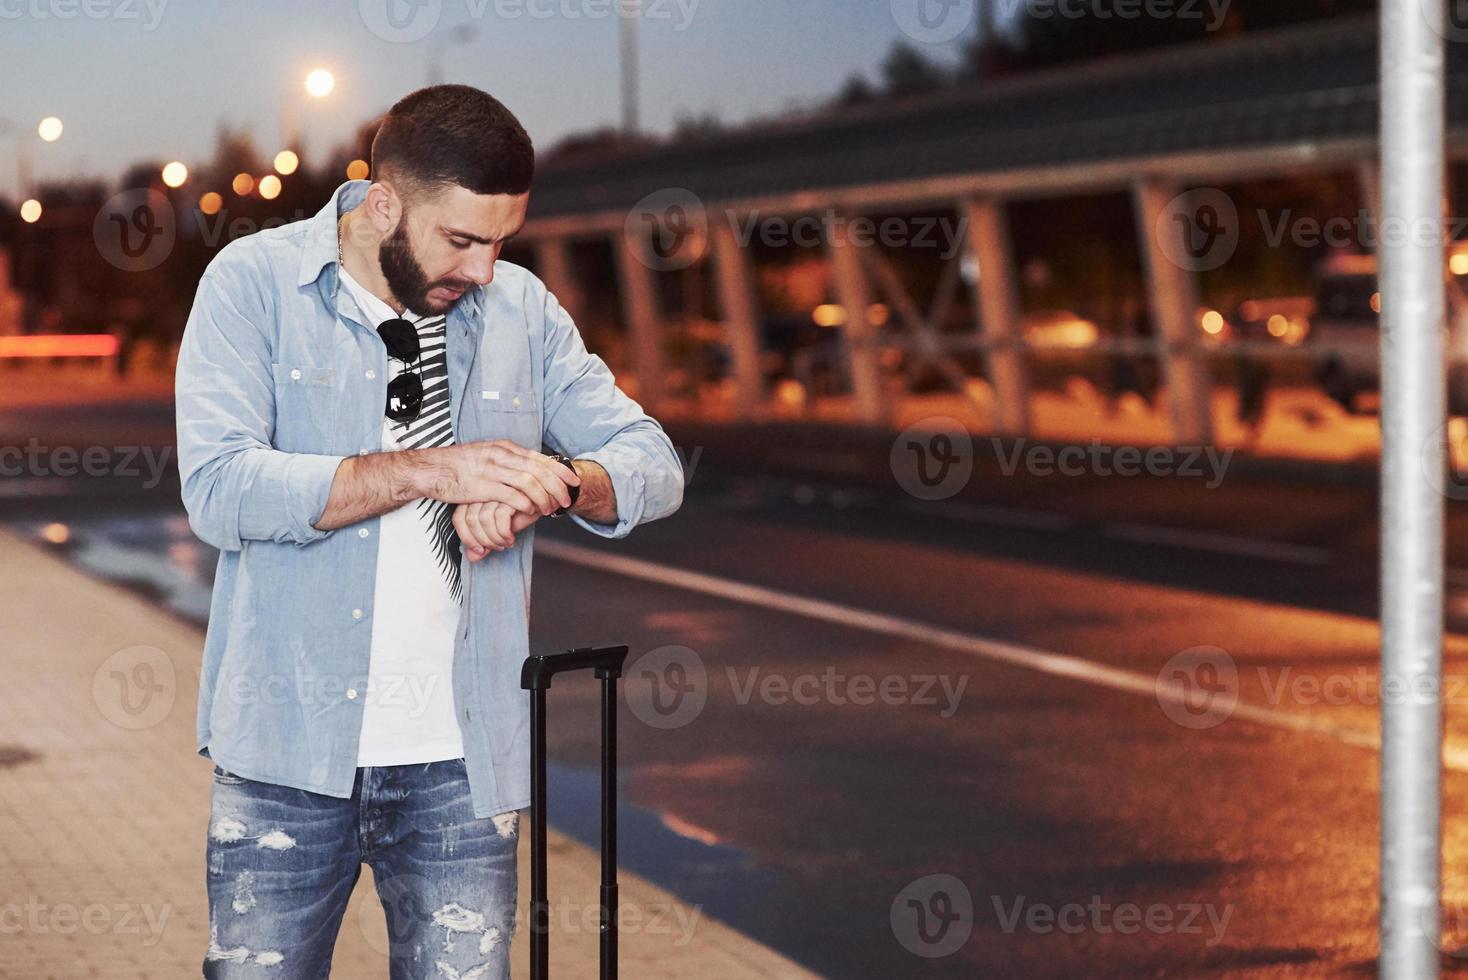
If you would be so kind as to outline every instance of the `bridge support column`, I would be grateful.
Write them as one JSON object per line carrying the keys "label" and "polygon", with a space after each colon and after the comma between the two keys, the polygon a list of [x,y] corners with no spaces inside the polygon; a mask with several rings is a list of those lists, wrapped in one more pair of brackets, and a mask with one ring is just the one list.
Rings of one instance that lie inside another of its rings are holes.
{"label": "bridge support column", "polygon": [[986,362],[994,396],[993,425],[999,434],[1017,436],[1028,434],[1030,421],[1028,367],[1025,359],[1021,319],[1022,308],[1007,216],[1002,201],[990,199],[968,199],[962,205],[967,224],[968,249],[979,270],[973,286],[977,326],[987,344]]}
{"label": "bridge support column", "polygon": [[1162,345],[1159,357],[1165,384],[1174,443],[1201,447],[1212,442],[1211,380],[1198,335],[1197,316],[1200,300],[1195,271],[1187,265],[1190,229],[1183,222],[1191,218],[1191,209],[1170,206],[1179,189],[1155,180],[1144,180],[1134,185],[1133,196],[1153,318]]}
{"label": "bridge support column", "polygon": [[574,317],[583,312],[583,298],[570,256],[569,240],[557,237],[540,239],[535,242],[534,251],[538,274],[549,290],[566,310]]}
{"label": "bridge support column", "polygon": [[740,245],[729,220],[712,222],[710,229],[725,337],[730,349],[737,411],[739,418],[747,418],[760,414],[765,404],[763,373],[760,363],[761,347],[758,302],[753,280],[751,255]]}
{"label": "bridge support column", "polygon": [[858,250],[861,246],[852,242],[848,234],[850,222],[838,221],[826,241],[827,254],[833,271],[838,301],[845,311],[845,321],[842,327],[846,365],[853,392],[856,416],[862,422],[875,425],[887,424],[890,417],[890,408],[881,371],[880,352],[876,342],[877,328],[870,320],[871,294]]}
{"label": "bridge support column", "polygon": [[647,235],[618,231],[614,239],[623,311],[630,335],[633,372],[637,380],[638,402],[650,410],[664,398],[666,390],[661,326],[654,263]]}

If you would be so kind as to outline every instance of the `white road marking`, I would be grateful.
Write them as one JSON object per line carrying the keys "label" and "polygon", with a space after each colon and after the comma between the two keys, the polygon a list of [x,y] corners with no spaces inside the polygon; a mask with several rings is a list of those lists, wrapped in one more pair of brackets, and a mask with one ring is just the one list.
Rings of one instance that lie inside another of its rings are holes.
{"label": "white road marking", "polygon": [[[792,595],[773,589],[541,537],[534,544],[536,554],[580,566],[838,625],[939,647],[959,654],[1020,667],[1105,688],[1183,705],[1189,693],[1181,686],[1161,681],[1159,677],[1062,654],[970,634],[909,619],[815,598]],[[1330,738],[1347,745],[1380,751],[1380,733],[1332,723],[1320,717],[1239,702],[1229,715],[1269,727]],[[1468,772],[1468,748],[1447,743],[1443,760],[1449,770]]]}

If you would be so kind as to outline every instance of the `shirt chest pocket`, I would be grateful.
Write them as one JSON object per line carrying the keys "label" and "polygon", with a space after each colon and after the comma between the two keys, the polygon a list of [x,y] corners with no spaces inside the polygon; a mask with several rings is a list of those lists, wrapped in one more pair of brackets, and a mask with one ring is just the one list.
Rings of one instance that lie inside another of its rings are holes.
{"label": "shirt chest pocket", "polygon": [[476,400],[479,408],[479,416],[485,440],[507,439],[527,448],[539,451],[542,441],[540,403],[533,390],[480,389]]}
{"label": "shirt chest pocket", "polygon": [[295,364],[274,363],[275,415],[274,448],[288,452],[330,454],[335,452],[335,439],[339,394],[336,387],[337,373],[335,369]]}

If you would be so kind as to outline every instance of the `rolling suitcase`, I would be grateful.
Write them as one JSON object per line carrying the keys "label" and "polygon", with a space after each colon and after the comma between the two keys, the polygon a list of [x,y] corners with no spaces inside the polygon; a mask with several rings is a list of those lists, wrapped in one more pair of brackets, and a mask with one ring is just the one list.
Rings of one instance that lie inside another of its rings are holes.
{"label": "rolling suitcase", "polygon": [[556,674],[591,668],[602,683],[602,728],[601,823],[602,857],[600,896],[600,980],[616,980],[618,968],[616,920],[617,897],[616,864],[616,680],[621,677],[628,646],[616,646],[579,648],[556,654],[529,656],[522,668],[521,686],[530,692],[532,791],[531,822],[530,980],[548,980],[549,910],[547,890],[546,819],[546,694]]}

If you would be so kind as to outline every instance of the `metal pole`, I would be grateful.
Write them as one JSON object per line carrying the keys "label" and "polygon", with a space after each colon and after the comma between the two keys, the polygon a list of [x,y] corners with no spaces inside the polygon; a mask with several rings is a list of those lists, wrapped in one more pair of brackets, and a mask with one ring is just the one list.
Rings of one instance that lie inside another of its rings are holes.
{"label": "metal pole", "polygon": [[602,706],[603,744],[601,781],[601,821],[602,855],[600,896],[600,980],[618,980],[618,941],[616,921],[618,904],[617,861],[616,782],[616,683],[621,671],[597,670],[602,686]]}
{"label": "metal pole", "polygon": [[639,92],[639,33],[642,16],[642,0],[625,0],[619,5],[621,69],[622,125],[624,135],[636,135],[640,129]]}
{"label": "metal pole", "polygon": [[549,929],[548,885],[546,863],[547,851],[546,776],[545,737],[546,690],[542,687],[531,691],[532,767],[532,840],[530,970],[531,980],[547,980],[549,973],[548,953]]}
{"label": "metal pole", "polygon": [[1442,237],[1445,114],[1443,4],[1406,0],[1383,0],[1381,8],[1381,96],[1382,210],[1380,227],[1382,430],[1381,568],[1382,680],[1407,696],[1382,699],[1380,976],[1385,980],[1436,980],[1439,974],[1442,710],[1438,694],[1442,675],[1444,499],[1427,477],[1445,468],[1445,258]]}

